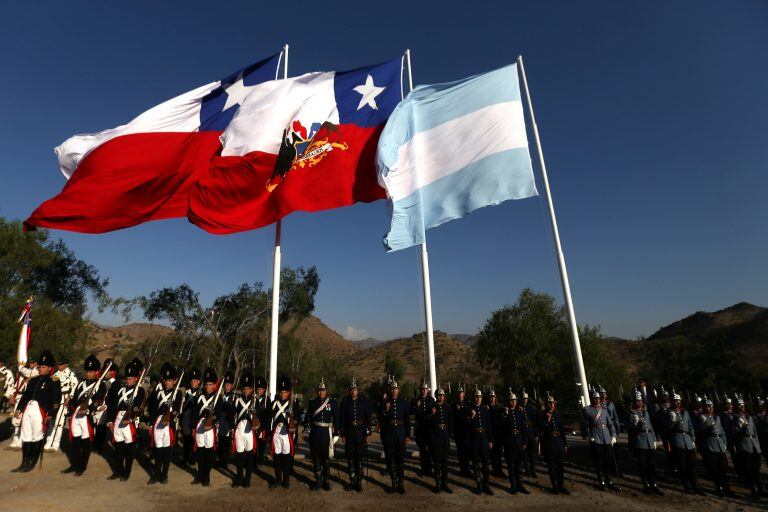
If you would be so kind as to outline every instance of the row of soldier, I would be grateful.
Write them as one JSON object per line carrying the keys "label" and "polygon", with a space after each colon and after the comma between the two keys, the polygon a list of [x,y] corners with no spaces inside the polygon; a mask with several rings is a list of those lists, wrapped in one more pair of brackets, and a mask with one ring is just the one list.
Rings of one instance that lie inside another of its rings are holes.
{"label": "row of soldier", "polygon": [[[642,379],[627,401],[626,427],[629,447],[634,456],[645,493],[662,495],[657,482],[655,450],[662,446],[672,475],[679,479],[685,492],[693,494],[704,494],[698,483],[697,472],[697,451],[701,456],[703,464],[712,481],[716,494],[720,497],[736,497],[729,483],[727,455],[729,453],[738,476],[749,489],[753,500],[768,496],[760,480],[761,457],[768,457],[761,447],[768,447],[768,413],[765,401],[757,397],[755,414],[750,413],[742,396],[736,395],[735,399],[725,397],[722,410],[718,413],[714,410],[714,402],[707,396],[695,396],[691,413],[683,407],[681,395],[674,390],[670,393],[662,387],[660,393],[649,394]],[[599,488],[620,491],[610,478],[611,473],[620,474],[616,450],[617,438],[621,429],[619,418],[615,405],[609,400],[606,390],[601,387],[591,390],[590,405],[582,409],[582,435],[588,439]]]}
{"label": "row of soldier", "polygon": [[[180,392],[181,376],[169,363],[162,366],[160,383],[147,394],[139,381],[144,374],[141,362],[135,359],[126,366],[123,384],[117,380],[117,368],[110,360],[102,366],[92,355],[84,363],[85,380],[80,383],[64,363],[52,377],[53,357],[45,352],[36,365],[19,369],[27,384],[16,405],[17,442],[22,443],[22,463],[15,471],[29,471],[42,454],[43,445],[55,450],[65,422],[69,429],[72,466],[64,471],[80,475],[86,470],[92,445],[101,453],[108,434],[114,447],[111,479],[129,479],[140,418],[146,418],[154,453],[154,472],[148,483],[166,483],[177,432],[182,436],[184,463],[198,465],[193,484],[209,485],[212,466],[225,468],[232,447],[237,470],[232,486],[249,486],[254,467],[263,462],[267,446],[273,455],[275,478],[269,485],[289,487],[300,424],[304,425],[313,465],[315,489],[330,489],[330,464],[337,438],[343,439],[351,488],[360,492],[369,438],[374,428],[380,432],[392,492],[404,493],[405,447],[412,437],[418,446],[421,475],[435,477],[435,492],[452,492],[447,483],[447,463],[451,440],[455,441],[461,474],[475,478],[475,493],[490,493],[489,474],[503,475],[502,462],[506,462],[511,493],[527,493],[521,475],[535,477],[535,455],[540,451],[547,465],[552,492],[569,494],[564,485],[564,457],[568,448],[565,430],[554,399],[548,394],[540,411],[530,403],[524,390],[519,397],[510,389],[501,405],[492,389],[485,395],[477,388],[469,400],[461,388],[450,405],[442,389],[436,390],[434,400],[426,383],[421,387],[421,394],[409,402],[401,397],[397,382],[390,381],[387,390],[372,406],[353,383],[340,403],[329,397],[323,382],[305,412],[292,393],[290,379],[282,378],[274,402],[267,397],[265,380],[246,374],[241,377],[239,392],[230,371],[220,381],[213,370],[191,370]],[[715,416],[708,398],[689,415],[681,405],[680,395],[662,390],[659,400],[652,400],[641,385],[631,397],[625,422],[629,441],[645,492],[659,494],[654,461],[656,447],[663,446],[672,467],[687,492],[700,492],[695,473],[696,447],[712,476],[717,495],[734,495],[728,483],[726,453],[730,451],[737,468],[756,499],[765,494],[759,480],[760,438],[768,429],[764,403],[754,417],[746,413],[742,399],[736,398],[736,412],[728,409]],[[582,431],[589,444],[599,488],[619,491],[609,474],[620,474],[615,447],[621,427],[617,410],[603,389],[593,390],[591,404],[582,410]]]}
{"label": "row of soldier", "polygon": [[[167,362],[161,369],[161,381],[147,393],[142,383],[146,370],[137,358],[126,364],[123,382],[117,380],[118,368],[110,359],[102,365],[93,355],[86,358],[83,367],[85,378],[80,382],[65,362],[56,367],[53,355],[45,351],[38,360],[20,370],[22,386],[14,405],[15,442],[22,447],[22,462],[14,472],[29,472],[41,458],[47,438],[55,450],[65,425],[69,430],[71,466],[62,472],[80,476],[86,471],[93,446],[101,454],[108,437],[114,449],[111,479],[125,481],[130,477],[142,418],[148,426],[155,467],[149,483],[167,483],[172,448],[180,434],[184,451],[183,464],[197,464],[193,484],[210,485],[210,471],[216,463],[225,470],[230,449],[234,454],[237,472],[232,485],[249,487],[254,468],[263,462],[267,446],[272,454],[275,478],[269,485],[289,487],[300,423],[308,440],[314,475],[313,489],[330,490],[330,465],[337,439],[343,440],[351,489],[361,492],[369,439],[375,427],[380,433],[390,484],[389,492],[405,493],[404,478],[406,446],[413,437],[419,448],[421,475],[435,477],[435,492],[452,492],[447,481],[447,463],[451,440],[456,443],[462,474],[474,476],[477,493],[492,494],[489,484],[489,464],[493,472],[500,475],[502,454],[508,466],[511,493],[528,493],[522,483],[521,466],[529,476],[535,476],[534,453],[539,443],[549,468],[553,492],[565,493],[563,459],[567,445],[564,428],[552,397],[548,397],[546,410],[536,411],[523,391],[521,403],[510,389],[505,405],[500,407],[492,390],[486,399],[478,388],[469,401],[461,388],[452,404],[447,403],[444,389],[438,389],[434,400],[427,385],[422,386],[421,395],[410,402],[401,397],[398,382],[390,381],[387,390],[373,406],[360,392],[354,379],[341,402],[328,397],[325,383],[320,384],[305,413],[292,392],[290,378],[280,378],[276,399],[269,400],[264,380],[245,373],[236,392],[233,375],[228,371],[220,381],[213,369],[189,371],[186,388],[180,391],[181,375]],[[411,429],[411,414],[416,419]]]}

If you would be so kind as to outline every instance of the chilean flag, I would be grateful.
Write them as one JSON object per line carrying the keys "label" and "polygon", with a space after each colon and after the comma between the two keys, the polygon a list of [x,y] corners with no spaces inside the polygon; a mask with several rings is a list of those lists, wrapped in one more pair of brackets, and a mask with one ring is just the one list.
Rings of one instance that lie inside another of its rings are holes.
{"label": "chilean flag", "polygon": [[25,364],[28,360],[28,352],[31,339],[31,310],[34,298],[30,297],[27,300],[17,323],[21,324],[21,328],[17,350],[17,364]]}
{"label": "chilean flag", "polygon": [[257,84],[275,80],[282,54],[278,54],[236,72],[226,78],[197,88],[154,107],[124,125],[94,134],[76,135],[55,148],[61,170],[69,181],[58,195],[40,205],[24,223],[25,228],[46,227],[88,233],[100,233],[128,227],[152,220],[187,216],[189,188],[211,167],[211,159],[219,154],[221,147],[220,137],[235,115],[242,101]]}
{"label": "chilean flag", "polygon": [[213,159],[211,169],[190,189],[188,216],[191,222],[212,233],[225,234],[267,226],[294,211],[317,211],[350,205],[356,202],[370,202],[387,197],[385,191],[378,185],[375,163],[377,141],[385,123],[402,97],[402,58],[346,72],[315,72],[292,78],[267,82],[254,86],[221,136],[222,155]]}

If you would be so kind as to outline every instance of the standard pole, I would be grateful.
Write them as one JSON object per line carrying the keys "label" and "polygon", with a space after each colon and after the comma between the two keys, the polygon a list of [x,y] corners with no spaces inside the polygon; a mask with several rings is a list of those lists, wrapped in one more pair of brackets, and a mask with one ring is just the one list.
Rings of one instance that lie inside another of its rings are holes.
{"label": "standard pole", "polygon": [[[421,255],[423,286],[423,294],[428,353],[430,386],[432,397],[436,391],[437,381],[433,325],[429,268],[427,245],[425,240],[421,245]],[[405,53],[408,74],[409,92],[413,90],[413,84],[410,49],[407,49]]]}
{"label": "standard pole", "polygon": [[584,406],[589,405],[588,385],[582,355],[578,330],[567,271],[549,185],[545,163],[537,125],[535,119],[522,56],[517,59],[521,75],[530,117],[544,184],[546,198],[556,249],[558,264],[571,333],[573,354],[576,365],[578,381],[581,388],[581,394]]}
{"label": "standard pole", "polygon": [[[272,309],[271,314],[270,346],[269,363],[269,379],[268,396],[273,399],[276,393],[277,379],[278,338],[280,296],[281,247],[281,222],[279,219],[275,225],[275,239],[273,265]],[[285,44],[283,49],[284,63],[283,79],[288,78],[288,59],[289,45]]]}

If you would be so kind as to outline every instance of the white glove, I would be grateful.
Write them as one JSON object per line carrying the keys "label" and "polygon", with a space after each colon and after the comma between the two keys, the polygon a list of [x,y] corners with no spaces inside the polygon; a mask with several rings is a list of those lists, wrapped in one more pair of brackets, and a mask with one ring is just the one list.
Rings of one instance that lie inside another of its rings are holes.
{"label": "white glove", "polygon": [[617,443],[617,439],[616,436],[612,436],[611,439],[611,444],[614,445]]}
{"label": "white glove", "polygon": [[661,445],[661,442],[657,441],[655,441],[654,444],[654,449],[658,449]]}

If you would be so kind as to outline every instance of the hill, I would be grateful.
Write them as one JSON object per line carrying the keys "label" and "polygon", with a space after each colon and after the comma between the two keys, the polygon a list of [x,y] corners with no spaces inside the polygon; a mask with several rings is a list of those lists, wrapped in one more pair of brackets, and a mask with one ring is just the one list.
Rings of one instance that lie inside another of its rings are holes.
{"label": "hill", "polygon": [[[318,318],[314,316],[310,316],[303,321],[296,329],[294,334],[302,343],[303,348],[312,354],[322,354],[333,359],[347,356],[357,351],[356,345],[352,342],[346,339],[326,325]],[[289,322],[280,329],[283,333],[295,327],[293,323]]]}
{"label": "hill", "polygon": [[150,339],[154,340],[166,335],[173,333],[172,329],[163,325],[148,323],[132,323],[120,326],[104,326],[90,321],[88,325],[89,335],[87,346],[90,353],[94,353],[100,360],[110,357],[119,359],[119,355],[121,351]]}
{"label": "hill", "polygon": [[[401,338],[380,343],[358,351],[346,359],[344,363],[353,369],[354,376],[365,386],[385,375],[385,361],[388,354],[397,358],[403,366],[403,381],[414,384],[420,382],[425,374],[425,354],[426,346],[423,333],[418,333],[406,338]],[[440,331],[434,331],[436,361],[439,371],[438,375],[444,384],[447,380],[475,382],[480,378],[480,371],[473,359],[471,347]]]}

